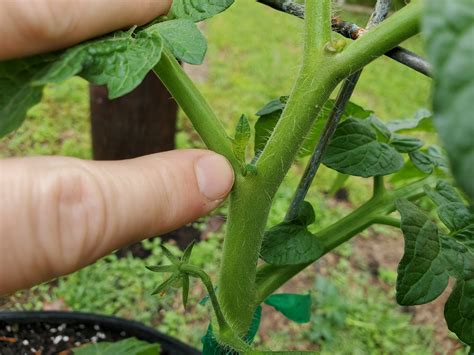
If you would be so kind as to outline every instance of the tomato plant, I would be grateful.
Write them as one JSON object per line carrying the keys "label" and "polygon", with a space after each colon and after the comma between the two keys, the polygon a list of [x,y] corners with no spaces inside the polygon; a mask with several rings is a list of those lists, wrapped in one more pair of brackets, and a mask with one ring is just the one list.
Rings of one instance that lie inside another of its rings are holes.
{"label": "tomato plant", "polygon": [[[233,166],[236,178],[230,201],[222,263],[216,287],[205,272],[189,263],[192,244],[180,258],[164,250],[172,264],[149,267],[152,271],[170,273],[171,277],[157,288],[157,294],[177,285],[183,288],[183,304],[187,302],[191,276],[204,281],[214,311],[208,333],[203,340],[205,353],[230,351],[259,353],[250,345],[258,327],[262,302],[270,304],[294,321],[305,321],[309,307],[306,296],[272,294],[281,286],[309,265],[372,225],[383,224],[402,229],[405,240],[405,252],[398,269],[397,300],[400,305],[417,305],[432,301],[444,291],[451,277],[456,282],[445,307],[447,326],[467,345],[474,346],[474,214],[472,208],[474,193],[474,126],[469,111],[474,101],[473,45],[474,13],[470,0],[426,1],[414,0],[388,17],[390,0],[379,0],[366,29],[333,17],[331,0],[306,0],[304,5],[286,0],[262,0],[258,2],[305,19],[304,50],[300,69],[289,95],[276,98],[260,110],[253,132],[247,117],[241,116],[231,137],[178,61],[202,64],[207,47],[205,38],[194,24],[220,13],[232,5],[233,0],[175,0],[169,14],[145,26],[118,32],[54,53],[0,63],[0,134],[4,135],[20,126],[28,109],[40,100],[44,85],[78,75],[95,84],[107,84],[111,98],[122,96],[137,86],[152,68],[189,118],[208,148],[225,156]],[[371,111],[349,102],[363,68],[381,55],[387,55],[397,61],[433,78],[433,113],[421,109],[411,120],[383,122]],[[366,202],[335,223],[312,233],[307,227],[318,223],[312,206],[304,199],[321,164],[339,172],[341,184],[347,175],[373,179],[373,194]],[[266,230],[267,218],[276,192],[294,161],[305,155],[312,155],[284,221]],[[398,46],[407,39],[419,33],[422,28],[431,65],[422,58]],[[415,134],[421,131],[437,131],[445,147],[428,146]],[[430,199],[436,207],[437,217],[434,221],[415,204],[422,199]],[[329,97],[341,82],[341,87],[335,101]]]}

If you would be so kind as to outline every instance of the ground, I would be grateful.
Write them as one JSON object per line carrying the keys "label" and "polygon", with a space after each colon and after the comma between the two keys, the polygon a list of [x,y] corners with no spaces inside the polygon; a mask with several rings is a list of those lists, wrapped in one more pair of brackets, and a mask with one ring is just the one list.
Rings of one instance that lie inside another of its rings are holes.
{"label": "ground", "polygon": [[[301,350],[317,350],[323,354],[445,354],[463,353],[459,344],[447,331],[443,316],[443,298],[429,305],[412,308],[397,307],[394,297],[396,268],[403,251],[403,239],[400,233],[388,227],[377,227],[369,230],[319,261],[283,287],[284,292],[311,292],[313,300],[313,319],[310,324],[300,325],[290,322],[270,307],[264,306],[262,324],[256,343],[276,350],[291,347]],[[255,112],[270,100],[289,93],[298,65],[301,46],[302,21],[274,11],[250,0],[239,0],[230,11],[208,22],[204,30],[209,40],[209,52],[205,66],[192,69],[193,76],[230,133],[241,114],[246,113],[254,123]],[[143,266],[162,263],[163,256],[159,248],[159,240],[145,243],[147,259],[111,256],[81,271],[47,284],[0,300],[0,309],[68,309],[106,313],[139,320],[198,347],[207,326],[208,308],[197,304],[206,294],[199,282],[193,282],[188,310],[183,311],[179,290],[161,298],[149,294],[162,277],[148,272]],[[0,141],[0,157],[57,154],[91,158],[89,130],[87,84],[76,78],[63,84],[48,86],[43,102],[29,112],[27,121],[22,128]],[[386,58],[379,58],[365,70],[352,101],[374,111],[383,120],[409,117],[420,107],[429,107],[429,79]],[[340,201],[326,196],[336,174],[323,166],[308,197],[316,209],[318,227],[332,223],[365,200],[371,183],[365,179],[352,178],[345,184],[349,201]],[[204,232],[193,256],[193,262],[203,267],[215,280],[223,236],[221,228],[226,208],[225,204],[211,217],[191,226]],[[305,163],[300,160],[293,168],[278,194],[269,219],[270,226],[281,221]],[[177,141],[179,148],[203,146],[182,113]],[[368,14],[340,10],[337,15],[362,25],[367,21]],[[403,44],[419,53],[423,53],[422,38],[416,37]]]}

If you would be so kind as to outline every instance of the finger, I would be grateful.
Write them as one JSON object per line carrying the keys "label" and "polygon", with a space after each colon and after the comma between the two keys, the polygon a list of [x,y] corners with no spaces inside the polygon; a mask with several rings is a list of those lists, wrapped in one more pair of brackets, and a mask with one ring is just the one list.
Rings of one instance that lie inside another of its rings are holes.
{"label": "finger", "polygon": [[13,159],[0,162],[0,294],[26,287],[73,271],[88,264],[118,248],[151,236],[167,232],[194,220],[215,208],[229,192],[233,183],[233,172],[228,162],[221,156],[205,150],[185,150],[157,154],[131,160],[112,162],[95,162],[59,157]]}
{"label": "finger", "polygon": [[0,36],[3,40],[0,49],[0,59],[14,58],[64,48],[90,38],[133,25],[142,25],[152,20],[158,16],[166,14],[170,8],[172,0],[74,0],[5,0],[0,2]]}

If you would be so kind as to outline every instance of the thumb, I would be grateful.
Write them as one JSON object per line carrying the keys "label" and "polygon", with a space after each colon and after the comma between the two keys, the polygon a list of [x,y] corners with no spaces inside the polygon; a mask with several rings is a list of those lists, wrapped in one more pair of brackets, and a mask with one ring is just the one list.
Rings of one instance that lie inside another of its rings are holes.
{"label": "thumb", "polygon": [[216,208],[229,192],[233,183],[233,170],[225,158],[212,152],[203,150],[183,150],[156,154],[131,160],[106,162],[86,161],[71,158],[47,157],[0,160],[0,294],[29,286],[73,271],[88,264],[118,248],[151,236],[167,232],[194,220]]}

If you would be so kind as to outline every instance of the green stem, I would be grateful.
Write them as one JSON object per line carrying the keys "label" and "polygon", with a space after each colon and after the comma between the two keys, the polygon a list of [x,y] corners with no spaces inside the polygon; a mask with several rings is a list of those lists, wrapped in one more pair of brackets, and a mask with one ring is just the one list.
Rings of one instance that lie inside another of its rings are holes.
{"label": "green stem", "polygon": [[331,0],[306,0],[305,5],[305,25],[304,48],[304,53],[303,55],[306,60],[314,61],[326,44],[330,41],[332,28],[331,25]]}
{"label": "green stem", "polygon": [[193,265],[187,264],[183,264],[180,268],[182,272],[184,272],[194,277],[200,278],[206,288],[214,310],[215,314],[220,330],[230,330],[231,328],[227,323],[223,314],[216,295],[215,290],[209,275],[200,268]]}
{"label": "green stem", "polygon": [[[327,68],[331,62],[320,47],[330,33],[330,0],[307,0],[311,8],[320,11],[321,3],[329,8],[321,12],[314,12],[312,16],[307,17],[305,52],[302,68],[284,112],[274,132],[256,165],[257,176],[237,177],[230,200],[227,229],[219,278],[219,288],[218,297],[225,316],[234,330],[240,335],[245,335],[251,323],[256,304],[255,300],[256,292],[255,285],[258,259],[265,227],[273,196],[291,165],[303,137],[307,132],[321,108],[338,82]],[[327,25],[328,29],[323,31],[322,23]],[[329,17],[322,21],[322,14]]]}
{"label": "green stem", "polygon": [[379,224],[396,227],[396,228],[400,228],[401,224],[401,223],[400,219],[388,216],[385,216],[381,215],[383,216],[378,216],[373,218],[372,223],[375,224]]}
{"label": "green stem", "polygon": [[344,77],[358,70],[368,64],[376,58],[381,56],[405,40],[417,34],[419,31],[420,20],[422,15],[422,2],[419,0],[415,0],[366,33],[355,41],[350,43],[343,52],[338,55],[338,61]]}
{"label": "green stem", "polygon": [[[349,240],[373,224],[380,220],[380,215],[385,216],[395,210],[395,201],[400,198],[406,198],[410,200],[415,200],[425,195],[423,186],[434,182],[434,178],[428,178],[411,184],[394,191],[388,192],[383,196],[376,196],[339,221],[315,233],[315,237],[320,241],[324,248],[324,254],[328,253],[338,246]],[[257,301],[262,302],[277,289],[290,279],[315,261],[299,265],[281,266],[265,265],[259,268],[257,276]]]}
{"label": "green stem", "polygon": [[373,179],[373,196],[382,196],[385,192],[384,177],[382,176],[375,176]]}
{"label": "green stem", "polygon": [[208,148],[226,157],[232,165],[235,171],[239,171],[240,166],[233,152],[231,141],[225,131],[224,127],[202,95],[169,50],[165,47],[163,50],[160,62],[155,66],[154,71],[169,91],[188,117]]}

